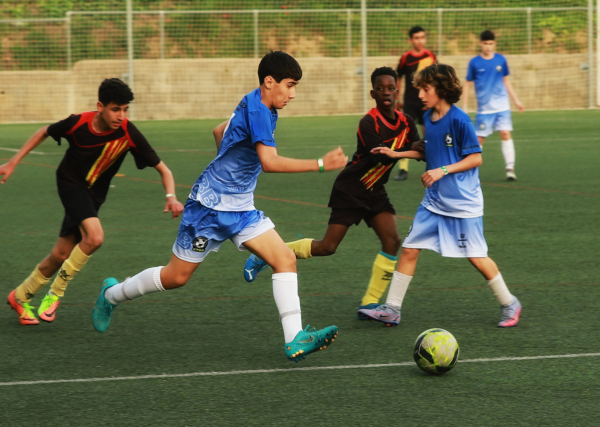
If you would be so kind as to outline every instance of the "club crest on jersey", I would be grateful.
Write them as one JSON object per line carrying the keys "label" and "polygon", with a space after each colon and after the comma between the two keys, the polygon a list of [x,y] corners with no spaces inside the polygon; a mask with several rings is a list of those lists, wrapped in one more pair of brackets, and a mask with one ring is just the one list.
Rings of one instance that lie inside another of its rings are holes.
{"label": "club crest on jersey", "polygon": [[192,243],[192,250],[196,252],[205,252],[208,243],[208,239],[206,237],[200,236],[194,239]]}
{"label": "club crest on jersey", "polygon": [[445,135],[444,140],[447,147],[452,147],[453,145],[453,139],[452,135],[448,133],[448,134]]}
{"label": "club crest on jersey", "polygon": [[502,66],[501,65],[497,65],[496,67],[496,71],[499,72],[503,71],[502,70]]}

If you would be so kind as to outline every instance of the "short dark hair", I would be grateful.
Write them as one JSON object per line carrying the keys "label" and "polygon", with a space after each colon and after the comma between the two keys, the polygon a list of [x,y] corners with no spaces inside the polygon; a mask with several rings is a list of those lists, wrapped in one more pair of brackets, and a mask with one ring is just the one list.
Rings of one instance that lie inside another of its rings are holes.
{"label": "short dark hair", "polygon": [[134,99],[133,93],[127,84],[116,78],[112,78],[108,79],[105,79],[101,84],[98,91],[98,99],[105,107],[112,102],[118,105],[125,105],[131,103]]}
{"label": "short dark hair", "polygon": [[413,35],[420,32],[425,32],[425,30],[423,27],[416,25],[418,26],[414,26],[409,30],[408,34],[410,39],[411,38],[412,40]]}
{"label": "short dark hair", "polygon": [[480,35],[480,40],[483,41],[494,41],[495,39],[496,38],[494,33],[490,30],[484,30]]}
{"label": "short dark hair", "polygon": [[454,69],[452,66],[443,64],[433,64],[423,69],[415,76],[413,85],[417,88],[422,88],[428,85],[435,87],[438,97],[445,100],[452,105],[457,102],[462,94],[462,87]]}
{"label": "short dark hair", "polygon": [[276,81],[278,83],[285,79],[290,78],[296,81],[300,80],[302,76],[302,70],[298,62],[290,55],[281,51],[271,51],[263,57],[259,65],[258,70],[259,84],[262,85],[266,76],[272,76]]}
{"label": "short dark hair", "polygon": [[388,67],[379,67],[372,72],[371,79],[372,87],[375,88],[375,86],[376,78],[380,76],[385,75],[391,76],[395,79],[393,80],[396,81],[398,77],[397,74],[392,68]]}

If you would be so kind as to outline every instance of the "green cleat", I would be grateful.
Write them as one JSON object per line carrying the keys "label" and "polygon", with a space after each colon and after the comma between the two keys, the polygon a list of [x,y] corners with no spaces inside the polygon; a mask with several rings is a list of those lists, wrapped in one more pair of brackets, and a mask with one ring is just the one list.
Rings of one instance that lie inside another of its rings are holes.
{"label": "green cleat", "polygon": [[38,309],[38,315],[40,319],[46,322],[52,322],[55,318],[56,310],[60,303],[60,298],[51,291],[46,294],[41,303]]}
{"label": "green cleat", "polygon": [[97,299],[92,314],[93,327],[99,332],[104,332],[108,329],[111,320],[112,312],[116,305],[109,302],[104,296],[107,289],[118,284],[118,280],[114,278],[106,278],[103,284],[100,294]]}
{"label": "green cleat", "polygon": [[284,347],[286,355],[289,360],[297,362],[304,359],[309,354],[324,349],[334,341],[338,334],[338,326],[330,326],[321,330],[311,329],[309,324],[304,330],[298,333],[292,342],[286,343]]}

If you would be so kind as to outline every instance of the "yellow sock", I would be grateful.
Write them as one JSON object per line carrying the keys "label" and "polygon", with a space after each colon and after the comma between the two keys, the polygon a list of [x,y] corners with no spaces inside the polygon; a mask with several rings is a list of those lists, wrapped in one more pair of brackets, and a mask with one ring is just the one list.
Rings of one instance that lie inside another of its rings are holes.
{"label": "yellow sock", "polygon": [[312,257],[311,250],[311,242],[315,239],[310,239],[306,238],[301,240],[296,241],[287,243],[286,244],[295,254],[297,259],[306,259]]}
{"label": "yellow sock", "polygon": [[404,159],[400,159],[398,163],[399,164],[399,168],[408,172],[409,168],[409,159],[407,158],[402,158]]}
{"label": "yellow sock", "polygon": [[71,253],[68,259],[64,261],[54,281],[51,286],[51,291],[59,297],[64,297],[64,292],[69,283],[72,279],[88,261],[91,256],[84,254],[77,244]]}
{"label": "yellow sock", "polygon": [[50,278],[47,278],[42,275],[39,269],[39,264],[38,264],[28,278],[20,285],[16,289],[15,297],[20,301],[24,303],[29,302],[38,291],[45,285],[49,282]]}
{"label": "yellow sock", "polygon": [[372,274],[367,290],[361,302],[361,305],[365,305],[373,303],[379,303],[380,298],[386,290],[392,278],[396,263],[397,257],[380,252],[377,256],[373,265]]}

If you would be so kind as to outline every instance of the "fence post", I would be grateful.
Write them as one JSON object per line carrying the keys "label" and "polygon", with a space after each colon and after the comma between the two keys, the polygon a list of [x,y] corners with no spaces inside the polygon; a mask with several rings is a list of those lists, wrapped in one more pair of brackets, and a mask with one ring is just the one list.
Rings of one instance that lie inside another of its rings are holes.
{"label": "fence post", "polygon": [[160,59],[164,59],[165,57],[165,13],[162,9],[159,14],[159,21],[160,43]]}
{"label": "fence post", "polygon": [[593,72],[594,68],[593,64],[594,60],[594,46],[593,23],[593,17],[594,9],[593,0],[588,0],[588,64],[588,69],[589,77],[588,81],[589,87],[589,108],[594,108],[595,105],[594,100],[594,74]]}
{"label": "fence post", "polygon": [[438,23],[438,50],[437,55],[440,56],[443,54],[442,49],[442,30],[443,32],[442,23],[442,17],[443,9],[438,7],[437,11]]}
{"label": "fence post", "polygon": [[[128,84],[131,90],[135,93],[134,84],[134,66],[133,61],[134,57],[133,34],[133,21],[132,4],[132,0],[127,0],[127,8],[126,12],[127,20],[127,36],[128,58]],[[129,109],[129,115],[131,119],[135,119],[135,106],[132,104]]]}
{"label": "fence post", "polygon": [[72,11],[67,11],[66,14],[66,33],[67,55],[67,70],[70,70],[72,66],[72,55],[71,48],[72,50],[71,31],[71,21]]}
{"label": "fence post", "polygon": [[362,90],[363,110],[364,112],[368,111],[368,98],[367,96],[368,88],[367,67],[368,69],[367,34],[367,21],[366,4],[366,0],[361,0],[361,27],[362,49]]}
{"label": "fence post", "polygon": [[596,54],[597,66],[596,68],[597,78],[596,88],[597,92],[597,106],[600,106],[600,0],[598,0],[596,10],[597,15],[596,19],[597,25],[597,44],[596,46],[597,50]]}
{"label": "fence post", "polygon": [[258,34],[259,18],[259,10],[255,10],[253,11],[254,31],[254,57],[257,58],[259,57],[259,38]]}
{"label": "fence post", "polygon": [[532,51],[531,52],[532,44],[532,29],[531,16],[532,8],[528,6],[527,11],[527,39],[528,51],[528,55],[531,55]]}
{"label": "fence post", "polygon": [[352,23],[351,21],[352,17],[352,13],[351,9],[347,9],[347,56],[350,57],[352,56]]}

